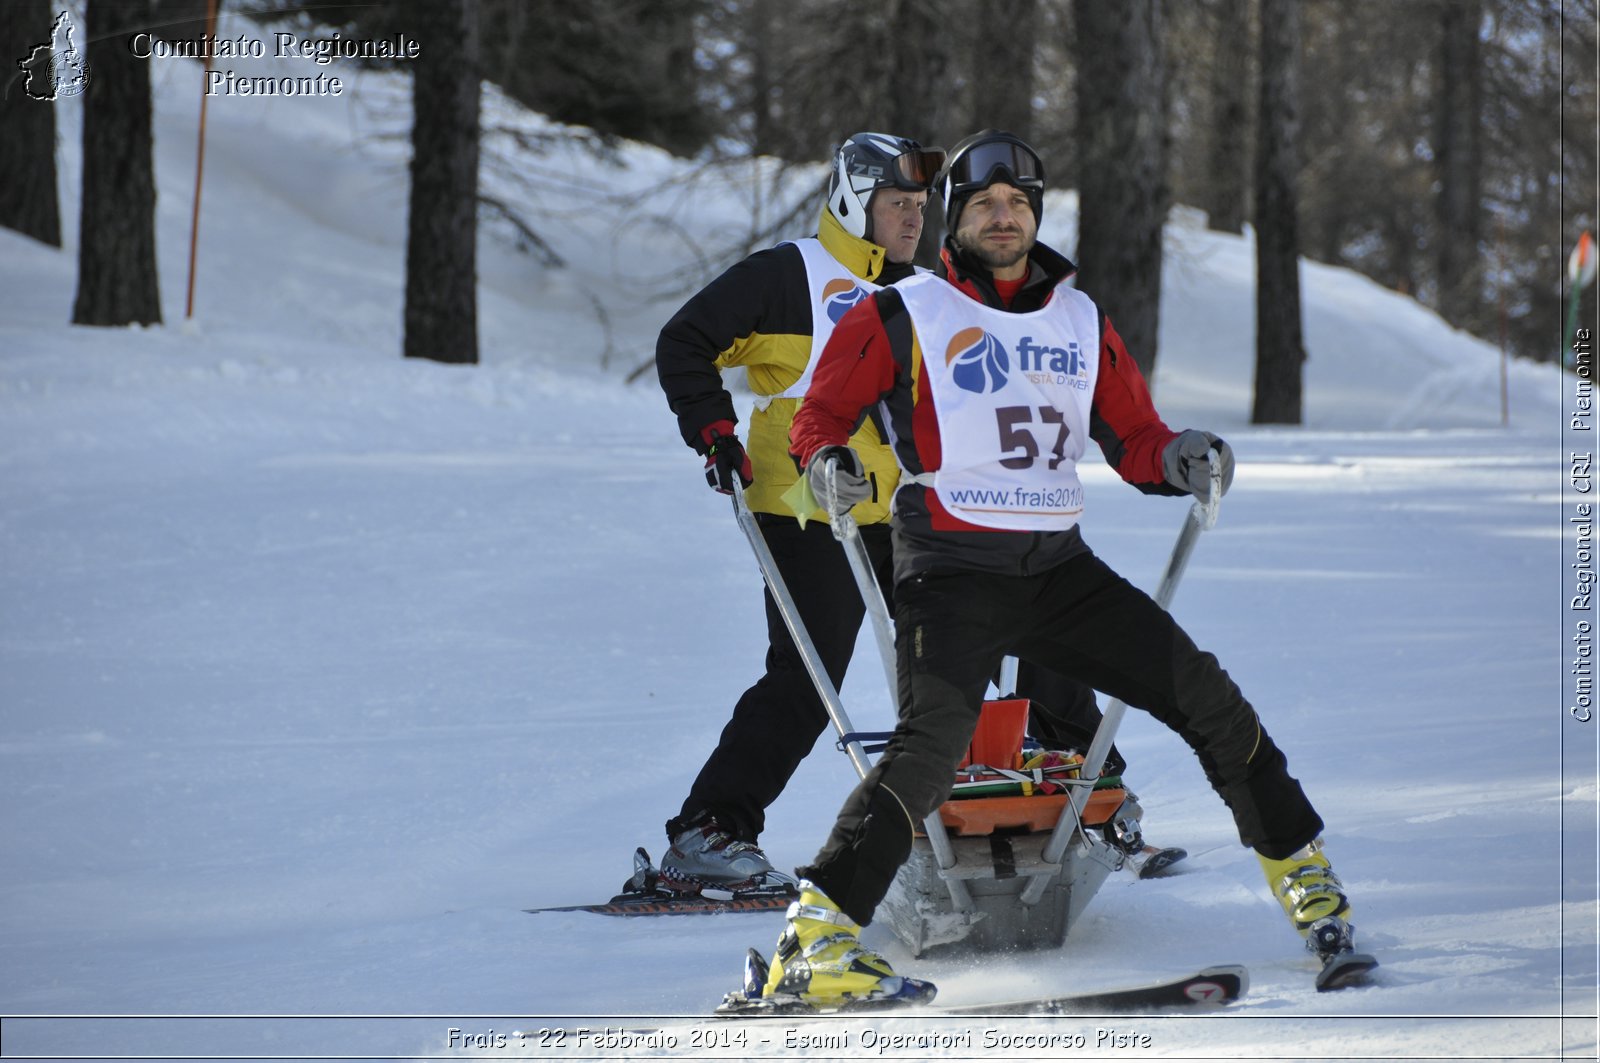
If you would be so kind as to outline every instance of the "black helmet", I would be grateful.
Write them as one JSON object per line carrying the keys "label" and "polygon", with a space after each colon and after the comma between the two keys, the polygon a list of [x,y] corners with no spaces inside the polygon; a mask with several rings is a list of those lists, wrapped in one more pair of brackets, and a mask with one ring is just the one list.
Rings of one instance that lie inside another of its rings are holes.
{"label": "black helmet", "polygon": [[928,191],[945,159],[945,153],[939,149],[924,150],[915,140],[881,133],[862,132],[852,135],[836,151],[827,192],[827,208],[848,232],[858,237],[869,238],[869,202],[874,191],[882,187],[893,187],[910,191]]}
{"label": "black helmet", "polygon": [[971,195],[1001,180],[1025,192],[1029,199],[1037,225],[1042,218],[1042,195],[1045,185],[1044,168],[1036,152],[1020,138],[1008,132],[990,129],[969,136],[956,145],[935,182],[945,204],[946,229],[953,234],[962,207]]}

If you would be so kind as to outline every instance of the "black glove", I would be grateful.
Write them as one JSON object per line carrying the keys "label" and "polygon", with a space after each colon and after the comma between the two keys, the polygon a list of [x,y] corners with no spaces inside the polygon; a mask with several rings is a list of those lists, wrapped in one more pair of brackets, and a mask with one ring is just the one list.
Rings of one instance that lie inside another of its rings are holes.
{"label": "black glove", "polygon": [[743,488],[749,488],[753,483],[753,471],[749,458],[736,434],[732,421],[723,420],[712,423],[701,430],[701,438],[705,445],[705,473],[707,484],[720,493],[732,495],[733,491],[733,478],[736,473]]}
{"label": "black glove", "polygon": [[1166,482],[1204,501],[1209,501],[1210,488],[1208,452],[1214,449],[1217,453],[1221,476],[1221,491],[1225,495],[1230,487],[1234,473],[1235,459],[1230,446],[1218,436],[1209,432],[1190,429],[1182,432],[1167,445],[1163,453],[1163,470]]}
{"label": "black glove", "polygon": [[[870,498],[873,492],[871,484],[864,474],[863,466],[856,452],[847,446],[832,445],[824,447],[815,452],[807,465],[806,470],[813,496],[830,515],[846,512],[856,504]],[[837,468],[830,482],[827,467],[830,460],[837,461]]]}

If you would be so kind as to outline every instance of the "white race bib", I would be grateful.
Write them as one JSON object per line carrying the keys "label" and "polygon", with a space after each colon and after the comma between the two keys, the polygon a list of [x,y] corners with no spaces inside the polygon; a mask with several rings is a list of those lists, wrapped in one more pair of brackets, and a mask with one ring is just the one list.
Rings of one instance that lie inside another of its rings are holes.
{"label": "white race bib", "polygon": [[799,378],[789,387],[774,397],[803,398],[809,386],[819,357],[838,322],[846,312],[881,287],[854,275],[826,250],[815,237],[794,241],[804,260],[810,304],[812,308],[812,346],[807,363]]}
{"label": "white race bib", "polygon": [[1086,449],[1100,353],[1099,315],[1091,299],[1071,288],[1057,287],[1048,303],[1038,310],[1017,315],[972,300],[944,280],[930,276],[911,279],[897,285],[913,323],[938,424],[941,451],[939,468],[932,471],[932,488],[947,511],[970,524],[1005,530],[1059,531],[1071,528],[1080,519],[1085,501],[1076,466]]}

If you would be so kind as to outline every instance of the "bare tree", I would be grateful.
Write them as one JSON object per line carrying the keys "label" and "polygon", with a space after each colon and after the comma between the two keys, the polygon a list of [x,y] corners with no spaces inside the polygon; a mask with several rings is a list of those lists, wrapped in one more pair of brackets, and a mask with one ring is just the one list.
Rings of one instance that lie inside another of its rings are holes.
{"label": "bare tree", "polygon": [[1152,378],[1157,355],[1163,231],[1171,194],[1166,179],[1167,142],[1162,41],[1163,0],[1130,0],[1112,5],[1095,0],[1075,0],[1077,75],[1077,148],[1080,198],[1079,285],[1107,311],[1147,379]]}
{"label": "bare tree", "polygon": [[1298,72],[1300,52],[1300,0],[1261,0],[1260,61],[1257,150],[1255,173],[1255,216],[1257,261],[1256,352],[1252,423],[1302,423],[1303,366],[1306,359],[1302,333],[1297,210]]}
{"label": "bare tree", "polygon": [[[0,224],[51,246],[61,247],[60,215],[57,190],[55,109],[51,101],[35,97],[50,95],[41,84],[27,85],[26,78],[44,79],[49,77],[48,69],[36,69],[30,76],[13,63],[10,69],[0,69]],[[48,42],[53,21],[49,0],[14,0],[0,5],[0,58],[24,57]],[[48,65],[48,54],[39,58]]]}
{"label": "bare tree", "polygon": [[72,317],[73,324],[100,325],[150,324],[162,322],[156,256],[155,219],[156,192],[153,168],[149,61],[135,57],[128,37],[150,25],[148,0],[89,0],[86,10],[87,35],[86,54],[90,77],[83,99],[83,170],[80,215],[78,282]]}
{"label": "bare tree", "polygon": [[414,63],[411,186],[408,227],[403,355],[451,363],[475,364],[478,360],[476,309],[476,226],[479,137],[479,34],[477,0],[417,0],[411,8],[422,47]]}

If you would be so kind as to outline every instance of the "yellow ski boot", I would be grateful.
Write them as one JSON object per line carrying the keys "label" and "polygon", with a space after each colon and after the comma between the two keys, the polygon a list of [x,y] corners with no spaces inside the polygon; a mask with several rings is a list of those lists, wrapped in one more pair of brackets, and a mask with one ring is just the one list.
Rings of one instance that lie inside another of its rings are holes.
{"label": "yellow ski boot", "polygon": [[936,990],[931,983],[897,976],[885,958],[862,946],[858,939],[860,928],[809,880],[800,880],[800,898],[789,906],[787,921],[761,991],[763,1002],[779,1007],[798,1004],[815,1011],[834,1011],[922,1003],[932,1000]]}
{"label": "yellow ski boot", "polygon": [[1354,949],[1354,928],[1349,919],[1351,909],[1349,899],[1323,851],[1323,841],[1319,838],[1284,859],[1276,860],[1258,854],[1271,891],[1306,942],[1306,947],[1323,961],[1324,967],[1317,980],[1318,990],[1340,988],[1361,979],[1365,972],[1378,965],[1377,959]]}

